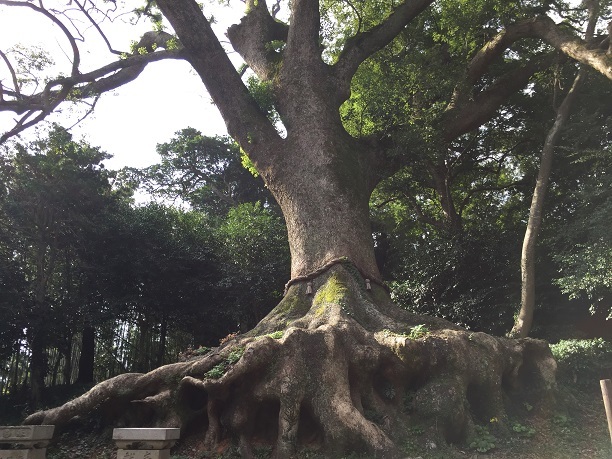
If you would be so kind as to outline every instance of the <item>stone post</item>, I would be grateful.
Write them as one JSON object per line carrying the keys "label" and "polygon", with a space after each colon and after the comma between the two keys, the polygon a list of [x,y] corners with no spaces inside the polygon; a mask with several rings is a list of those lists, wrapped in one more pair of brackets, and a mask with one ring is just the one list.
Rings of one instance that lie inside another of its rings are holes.
{"label": "stone post", "polygon": [[170,449],[180,437],[180,428],[115,428],[113,431],[113,438],[118,448],[117,455],[117,459],[170,459]]}
{"label": "stone post", "polygon": [[0,459],[46,459],[46,448],[53,435],[55,425],[33,425],[31,426],[0,426]]}

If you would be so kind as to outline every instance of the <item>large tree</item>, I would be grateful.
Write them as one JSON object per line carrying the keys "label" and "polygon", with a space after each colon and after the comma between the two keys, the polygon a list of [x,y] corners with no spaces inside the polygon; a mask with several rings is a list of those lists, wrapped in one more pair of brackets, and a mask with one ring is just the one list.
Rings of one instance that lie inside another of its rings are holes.
{"label": "large tree", "polygon": [[[28,8],[46,16],[64,30],[73,50],[72,68],[64,76],[48,81],[43,91],[25,94],[15,76],[14,87],[4,87],[0,108],[23,114],[6,138],[39,121],[66,100],[93,98],[135,79],[149,63],[164,59],[185,59],[199,75],[225,121],[230,135],[238,142],[281,207],[286,222],[291,254],[291,278],[282,302],[250,332],[193,361],[164,367],[147,374],[127,374],[108,381],[64,406],[32,415],[26,422],[63,424],[84,413],[124,413],[129,422],[188,427],[198,422],[207,449],[235,437],[245,457],[252,457],[253,442],[263,441],[273,445],[275,457],[291,457],[300,446],[317,447],[328,453],[362,448],[381,457],[397,457],[401,437],[409,424],[421,418],[432,433],[454,442],[473,432],[475,422],[506,418],[505,400],[518,389],[552,387],[555,364],[545,344],[534,340],[508,340],[465,331],[442,320],[408,314],[392,305],[375,260],[368,210],[369,198],[377,183],[411,156],[407,138],[422,144],[435,143],[439,152],[498,113],[511,95],[525,88],[534,73],[550,64],[553,48],[612,79],[612,58],[606,55],[610,38],[588,44],[547,16],[552,4],[544,2],[498,3],[491,1],[474,2],[486,11],[469,48],[442,46],[439,57],[448,61],[445,85],[452,87],[452,96],[434,118],[424,119],[433,129],[410,128],[416,123],[395,123],[361,136],[346,129],[339,110],[351,95],[351,81],[363,63],[419,28],[429,34],[456,33],[457,28],[443,26],[462,16],[437,14],[461,9],[467,2],[416,0],[353,3],[295,0],[289,3],[286,22],[275,17],[282,3],[268,6],[264,0],[247,0],[245,17],[227,30],[228,39],[273,101],[273,108],[262,106],[244,82],[196,0],[159,0],[147,3],[140,13],[169,21],[177,36],[161,31],[147,33],[125,57],[91,72],[80,69],[80,48],[58,12],[26,1],[0,0],[0,4]],[[438,188],[446,217],[453,221],[453,209],[447,201],[446,160],[439,157],[428,165]],[[92,24],[100,11],[94,2],[72,2]],[[403,43],[401,53],[417,53],[425,42]],[[413,104],[424,94],[416,93]]]}

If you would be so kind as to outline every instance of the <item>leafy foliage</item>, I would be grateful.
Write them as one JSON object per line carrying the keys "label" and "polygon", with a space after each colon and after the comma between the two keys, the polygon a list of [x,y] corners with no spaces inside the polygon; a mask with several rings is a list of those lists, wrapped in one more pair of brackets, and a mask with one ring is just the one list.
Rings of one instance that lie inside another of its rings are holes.
{"label": "leafy foliage", "polygon": [[215,216],[225,216],[229,209],[242,203],[260,201],[267,203],[275,202],[263,185],[261,178],[255,177],[242,166],[242,155],[238,146],[227,138],[203,136],[200,132],[192,128],[186,128],[177,132],[174,138],[167,142],[158,145],[157,151],[161,158],[161,162],[141,171],[131,171],[136,178],[141,181],[147,191],[176,200],[180,199],[186,201],[195,209],[203,211]]}
{"label": "leafy foliage", "polygon": [[584,385],[591,384],[595,381],[612,377],[612,343],[601,338],[587,340],[562,340],[555,344],[551,344],[551,350],[558,363],[558,369],[560,377],[567,381]]}
{"label": "leafy foliage", "polygon": [[469,446],[479,452],[484,453],[496,448],[497,439],[491,434],[487,428],[483,426],[475,425],[475,434],[473,438],[470,442]]}
{"label": "leafy foliage", "polygon": [[217,229],[216,236],[218,241],[219,257],[224,260],[222,286],[226,294],[227,304],[244,332],[253,326],[271,310],[281,298],[284,284],[289,277],[289,251],[285,226],[281,218],[268,208],[259,203],[244,203],[230,210],[226,219]]}

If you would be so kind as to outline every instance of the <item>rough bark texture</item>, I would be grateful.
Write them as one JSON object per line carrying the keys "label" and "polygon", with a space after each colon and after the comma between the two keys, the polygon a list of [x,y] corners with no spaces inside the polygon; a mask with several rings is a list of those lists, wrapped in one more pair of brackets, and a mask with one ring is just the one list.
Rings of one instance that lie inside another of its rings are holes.
{"label": "rough bark texture", "polygon": [[165,366],[146,374],[125,374],[99,384],[87,393],[61,407],[33,414],[25,422],[63,426],[93,418],[118,426],[172,426],[181,428],[183,439],[199,445],[200,451],[221,451],[232,443],[239,445],[243,458],[254,457],[253,447],[269,446],[273,458],[297,457],[305,450],[313,450],[332,457],[354,450],[385,458],[402,457],[401,446],[411,426],[422,426],[432,437],[452,442],[461,441],[473,433],[475,423],[485,423],[493,417],[505,422],[507,407],[518,394],[534,406],[541,406],[554,386],[556,364],[544,342],[530,339],[514,340],[469,332],[442,320],[412,315],[395,307],[382,287],[375,284],[368,291],[361,275],[350,262],[336,264],[313,280],[313,293],[307,294],[304,282],[292,285],[284,299],[254,330],[204,355],[185,362]]}

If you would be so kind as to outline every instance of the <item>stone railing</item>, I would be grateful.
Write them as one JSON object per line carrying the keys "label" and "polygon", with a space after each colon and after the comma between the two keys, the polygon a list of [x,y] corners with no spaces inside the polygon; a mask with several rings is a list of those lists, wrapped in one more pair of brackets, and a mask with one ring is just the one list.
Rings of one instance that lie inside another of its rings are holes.
{"label": "stone railing", "polygon": [[46,459],[46,448],[53,435],[55,425],[38,425],[36,426],[0,426],[0,459]]}

